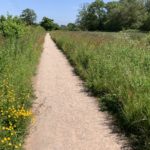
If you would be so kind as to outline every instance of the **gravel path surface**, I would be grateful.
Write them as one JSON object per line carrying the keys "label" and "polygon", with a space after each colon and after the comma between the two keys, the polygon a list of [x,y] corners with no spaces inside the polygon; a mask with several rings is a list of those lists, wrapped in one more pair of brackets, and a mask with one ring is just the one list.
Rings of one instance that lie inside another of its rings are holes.
{"label": "gravel path surface", "polygon": [[39,67],[35,81],[35,93],[37,98],[33,106],[33,110],[35,114],[35,123],[31,127],[30,133],[27,138],[25,146],[25,150],[120,150],[124,143],[121,139],[117,134],[113,133],[109,126],[110,122],[106,114],[98,110],[98,104],[95,98],[91,97],[85,92],[82,85],[82,81],[73,73],[73,69],[68,62],[65,57],[60,50],[56,47],[48,33],[45,38],[44,50],[43,51]]}

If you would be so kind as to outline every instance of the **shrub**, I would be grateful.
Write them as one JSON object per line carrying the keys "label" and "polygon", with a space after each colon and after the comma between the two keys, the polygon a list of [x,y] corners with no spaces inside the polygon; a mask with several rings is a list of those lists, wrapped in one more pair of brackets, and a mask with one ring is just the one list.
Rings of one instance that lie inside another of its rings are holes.
{"label": "shrub", "polygon": [[25,33],[26,29],[25,24],[18,18],[17,17],[7,16],[7,18],[6,18],[3,16],[1,16],[0,23],[0,30],[5,37],[14,37],[18,38],[20,37]]}

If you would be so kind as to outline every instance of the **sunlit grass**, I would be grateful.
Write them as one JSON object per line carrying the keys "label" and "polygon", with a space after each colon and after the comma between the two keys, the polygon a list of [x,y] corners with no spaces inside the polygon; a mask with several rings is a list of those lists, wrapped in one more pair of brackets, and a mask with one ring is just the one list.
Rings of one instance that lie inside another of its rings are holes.
{"label": "sunlit grass", "polygon": [[32,117],[31,106],[33,98],[33,93],[32,84],[31,80],[35,71],[41,52],[45,32],[42,28],[38,27],[27,27],[29,28],[25,35],[19,38],[12,37],[10,38],[5,38],[1,37],[0,44],[0,150],[7,150],[22,149],[22,147],[26,133],[26,129],[28,124]]}
{"label": "sunlit grass", "polygon": [[142,33],[137,33],[131,34],[120,32],[122,33],[103,33],[73,32],[52,32],[51,35],[54,40],[67,56],[70,61],[74,66],[77,73],[83,78],[85,82],[85,86],[94,94],[99,97],[101,108],[109,110],[112,113],[117,117],[121,126],[132,139],[136,144],[136,148],[141,150],[141,148],[145,150],[150,150],[150,62],[149,39],[149,35]]}

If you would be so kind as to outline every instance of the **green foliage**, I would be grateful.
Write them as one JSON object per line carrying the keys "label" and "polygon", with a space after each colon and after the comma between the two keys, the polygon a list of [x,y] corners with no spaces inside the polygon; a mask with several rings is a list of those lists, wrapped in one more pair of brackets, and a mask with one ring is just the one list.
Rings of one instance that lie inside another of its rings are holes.
{"label": "green foliage", "polygon": [[54,23],[53,26],[53,30],[59,30],[60,28],[58,24],[56,23]]}
{"label": "green foliage", "polygon": [[32,10],[27,9],[23,11],[22,18],[10,16],[10,15],[0,17],[0,117],[0,150],[6,150],[23,149],[22,145],[25,137],[28,123],[31,121],[32,117],[31,106],[33,98],[33,91],[31,81],[32,77],[35,72],[36,66],[38,62],[41,52],[45,33],[43,28],[34,26],[33,27],[25,25],[33,24],[36,16]]}
{"label": "green foliage", "polygon": [[[41,52],[45,33],[42,27],[32,27],[28,26],[26,31],[23,35],[16,38],[14,33],[10,30],[11,34],[11,38],[9,34],[9,36],[1,39],[2,41],[0,44],[0,117],[0,150],[9,150],[22,149],[22,147],[26,133],[28,123],[32,118],[32,112],[30,111],[33,98],[32,82],[31,82],[33,74],[35,73],[36,66],[38,62]],[[32,32],[32,37],[31,35]]]}
{"label": "green foliage", "polygon": [[103,29],[103,25],[104,15],[105,14],[104,9],[104,4],[102,0],[95,0],[97,1],[90,3],[92,4],[86,5],[84,5],[79,12],[79,13],[78,17],[77,22],[79,25],[81,29],[86,30],[92,31],[97,30],[101,30]]}
{"label": "green foliage", "polygon": [[60,28],[62,30],[67,30],[67,26],[65,25],[61,25]]}
{"label": "green foliage", "polygon": [[106,4],[106,8],[107,12],[105,24],[105,30],[114,31],[118,31],[122,30],[122,18],[120,17],[121,15],[121,11],[122,13],[120,3],[116,2],[110,2]]}
{"label": "green foliage", "polygon": [[54,22],[53,20],[46,17],[43,17],[43,18],[40,24],[45,30],[49,31],[54,30],[58,30],[59,29],[59,25],[55,23]]}
{"label": "green foliage", "polygon": [[31,25],[35,23],[37,16],[35,12],[34,11],[34,10],[28,8],[24,10],[23,10],[21,15],[20,16],[21,19],[29,25]]}
{"label": "green foliage", "polygon": [[25,24],[17,17],[13,17],[9,15],[7,17],[1,16],[0,19],[0,30],[5,37],[14,37],[18,38],[20,37],[25,33],[26,29]]}
{"label": "green foliage", "polygon": [[142,30],[149,31],[150,29],[150,25],[149,27],[150,21],[150,0],[144,0],[145,7],[147,11],[147,17],[143,24],[141,28]]}
{"label": "green foliage", "polygon": [[150,14],[150,1],[148,0],[122,0],[105,3],[101,0],[95,0],[95,1],[89,4],[87,4],[83,5],[83,6],[79,12],[78,19],[77,17],[77,22],[79,26],[82,30],[96,31],[97,30],[118,31],[119,31],[123,29],[136,29],[149,30]]}
{"label": "green foliage", "polygon": [[67,28],[67,30],[72,31],[78,31],[79,29],[76,24],[72,23],[68,23]]}
{"label": "green foliage", "polygon": [[122,28],[126,28],[127,29],[129,28],[134,29],[138,29],[142,26],[144,21],[146,20],[147,14],[143,1],[137,0],[122,0],[120,3],[121,14],[120,17],[122,17]]}
{"label": "green foliage", "polygon": [[119,2],[110,2],[106,4],[107,13],[106,17],[105,28],[106,30],[117,31],[124,29],[140,29],[147,17],[147,13],[145,7],[144,8],[144,3],[137,0],[133,0],[129,1],[127,0],[123,0]]}
{"label": "green foliage", "polygon": [[[150,150],[150,77],[150,57],[149,48],[150,36],[141,34],[139,39],[139,34],[134,33],[123,33],[125,32],[117,33],[101,33],[79,32],[52,32],[51,35],[54,40],[67,56],[70,61],[74,66],[76,72],[85,80],[85,85],[93,94],[97,95],[100,99],[100,108],[107,109],[117,117],[119,122],[121,126],[131,138],[135,145],[133,145],[135,149],[142,150]],[[134,40],[131,38],[135,35]]]}

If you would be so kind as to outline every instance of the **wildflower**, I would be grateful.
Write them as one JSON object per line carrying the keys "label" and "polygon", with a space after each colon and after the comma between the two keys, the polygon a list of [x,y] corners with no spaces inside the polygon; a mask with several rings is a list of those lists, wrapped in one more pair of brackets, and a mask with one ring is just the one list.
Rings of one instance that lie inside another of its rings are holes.
{"label": "wildflower", "polygon": [[13,143],[8,143],[9,146],[13,145],[11,144]]}
{"label": "wildflower", "polygon": [[10,137],[8,137],[7,140],[10,141]]}
{"label": "wildflower", "polygon": [[16,150],[18,147],[16,144],[15,146]]}
{"label": "wildflower", "polygon": [[11,136],[15,135],[13,134],[15,133],[11,133]]}
{"label": "wildflower", "polygon": [[1,143],[4,143],[4,140],[1,140]]}

